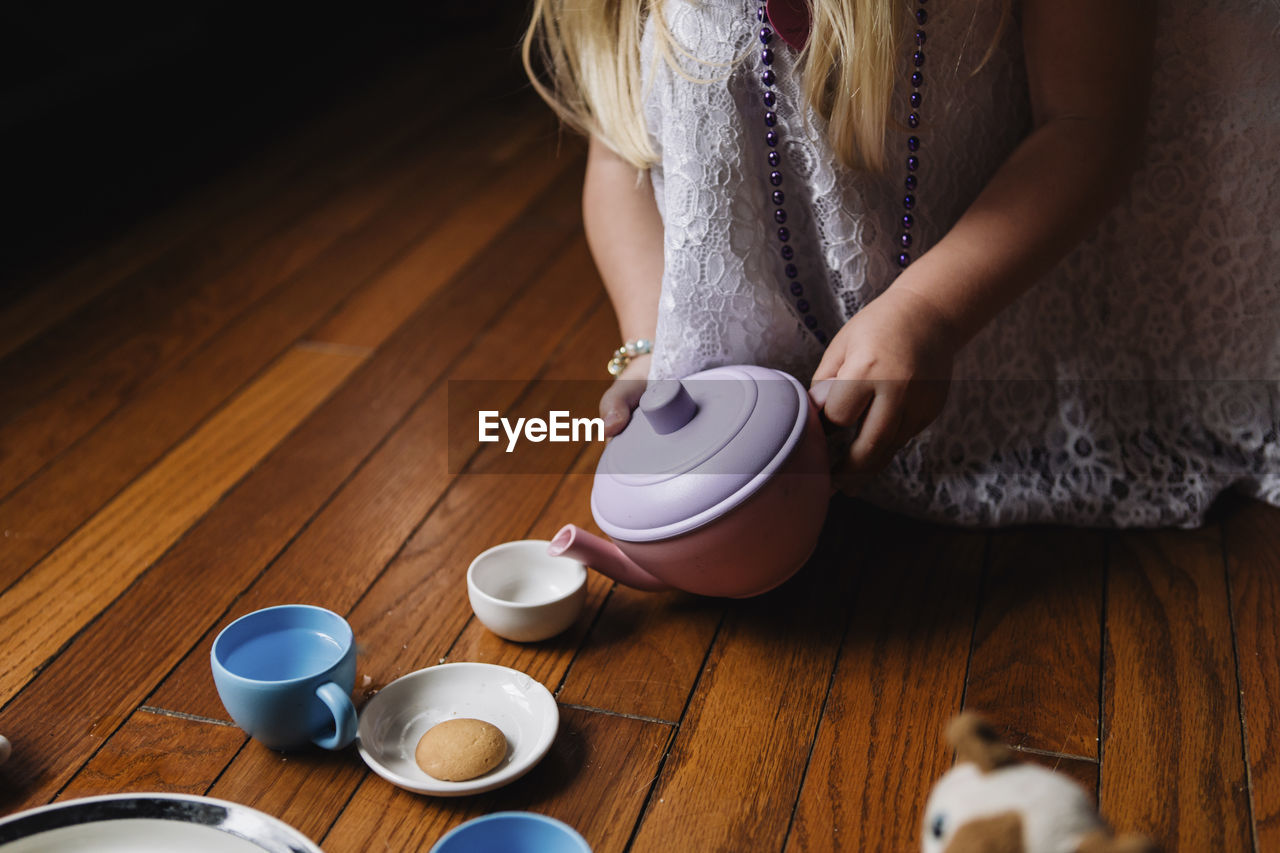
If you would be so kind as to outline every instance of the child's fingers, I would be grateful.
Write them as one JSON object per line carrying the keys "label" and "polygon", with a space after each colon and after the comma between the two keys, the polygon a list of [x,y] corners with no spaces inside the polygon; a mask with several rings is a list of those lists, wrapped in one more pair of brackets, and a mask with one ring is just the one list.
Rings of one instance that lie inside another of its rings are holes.
{"label": "child's fingers", "polygon": [[638,404],[646,385],[644,379],[617,379],[606,391],[600,401],[600,413],[604,423],[604,434],[606,438],[616,435],[629,423],[633,411]]}
{"label": "child's fingers", "polygon": [[829,379],[836,377],[844,356],[833,346],[828,346],[825,350],[817,368],[814,373],[811,380],[811,386],[820,380]]}
{"label": "child's fingers", "polygon": [[604,393],[600,401],[600,412],[604,425],[604,434],[607,439],[622,431],[629,422],[633,411],[637,407],[646,387],[650,361],[650,355],[646,353],[633,358],[621,374]]}
{"label": "child's fingers", "polygon": [[825,418],[832,424],[839,427],[853,427],[863,418],[875,395],[875,385],[870,380],[834,379],[825,382],[821,390],[815,388],[819,395],[824,397],[822,412]]}
{"label": "child's fingers", "polygon": [[856,437],[849,448],[847,460],[847,473],[855,477],[864,473],[871,473],[886,463],[896,449],[896,441],[904,414],[902,383],[890,382],[879,385]]}
{"label": "child's fingers", "polygon": [[809,390],[809,396],[814,405],[821,413],[825,408],[826,403],[835,380],[831,379],[822,379],[814,381]]}
{"label": "child's fingers", "polygon": [[629,422],[632,408],[626,403],[626,395],[619,387],[619,383],[615,382],[605,393],[600,400],[600,414],[604,422],[604,437],[611,437],[619,433]]}

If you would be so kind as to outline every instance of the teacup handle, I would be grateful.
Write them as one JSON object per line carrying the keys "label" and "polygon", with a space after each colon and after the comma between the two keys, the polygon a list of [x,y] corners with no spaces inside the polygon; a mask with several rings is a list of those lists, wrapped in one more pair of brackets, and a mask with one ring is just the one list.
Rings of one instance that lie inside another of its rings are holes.
{"label": "teacup handle", "polygon": [[329,709],[333,717],[335,725],[333,734],[327,737],[313,738],[313,742],[320,747],[331,750],[343,749],[354,740],[357,728],[357,715],[350,697],[334,682],[326,682],[317,688],[316,693]]}

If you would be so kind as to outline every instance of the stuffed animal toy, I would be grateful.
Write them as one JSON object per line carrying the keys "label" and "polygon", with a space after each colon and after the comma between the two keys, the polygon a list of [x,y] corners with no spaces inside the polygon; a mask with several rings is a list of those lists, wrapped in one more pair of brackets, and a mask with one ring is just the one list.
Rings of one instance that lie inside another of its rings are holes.
{"label": "stuffed animal toy", "polygon": [[922,848],[925,853],[1158,853],[1158,848],[1145,837],[1130,835],[1115,837],[1099,816],[1087,793],[1071,779],[1038,765],[1016,761],[1012,752],[980,716],[967,712],[953,720],[946,733],[957,754],[956,765],[935,784],[926,807]]}

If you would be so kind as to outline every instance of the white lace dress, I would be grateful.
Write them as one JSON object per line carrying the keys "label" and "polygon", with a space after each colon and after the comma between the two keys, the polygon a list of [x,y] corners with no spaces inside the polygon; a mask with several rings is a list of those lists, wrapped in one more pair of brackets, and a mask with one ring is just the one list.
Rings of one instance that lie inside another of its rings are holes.
{"label": "white lace dress", "polygon": [[[1091,525],[1195,525],[1218,494],[1233,487],[1280,505],[1280,240],[1280,4],[1255,0],[1161,2],[1145,163],[1122,201],[1087,240],[959,353],[949,402],[936,422],[906,446],[863,496],[894,510],[966,525],[1050,522]],[[646,119],[661,160],[651,174],[665,229],[665,267],[652,376],[680,376],[718,364],[750,362],[786,369],[807,382],[824,349],[804,327],[786,287],[770,198],[754,0],[669,0],[668,20],[677,39],[698,61],[682,60],[682,75],[660,60],[647,61]],[[1029,106],[1016,24],[1008,28],[992,57],[978,68],[997,28],[998,1],[929,4],[928,21],[913,254],[927,248],[953,222],[1028,128]],[[775,39],[781,166],[795,263],[821,325],[831,332],[893,281],[909,132],[890,133],[891,167],[883,177],[851,173],[836,166],[815,115],[802,116],[790,49]],[[902,80],[907,80],[911,47],[904,42]]]}

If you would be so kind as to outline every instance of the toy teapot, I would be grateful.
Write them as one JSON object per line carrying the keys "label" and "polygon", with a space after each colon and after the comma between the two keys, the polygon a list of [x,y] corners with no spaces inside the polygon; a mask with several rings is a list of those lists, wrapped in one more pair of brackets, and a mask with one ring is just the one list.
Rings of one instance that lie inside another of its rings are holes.
{"label": "toy teapot", "polygon": [[596,470],[591,500],[592,515],[612,543],[570,524],[558,531],[547,551],[572,557],[623,584],[645,590],[678,589],[706,596],[747,597],[765,592],[784,582],[805,563],[818,541],[831,492],[826,444],[816,408],[801,383],[785,372],[754,366],[725,366],[703,371],[681,380],[658,380],[648,385],[628,426],[606,446]]}

